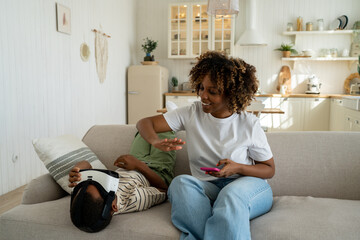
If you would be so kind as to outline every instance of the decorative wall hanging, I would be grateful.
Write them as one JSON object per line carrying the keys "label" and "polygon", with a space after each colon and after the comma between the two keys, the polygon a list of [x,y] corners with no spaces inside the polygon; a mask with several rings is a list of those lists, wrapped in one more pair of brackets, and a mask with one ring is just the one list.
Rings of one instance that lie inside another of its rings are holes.
{"label": "decorative wall hanging", "polygon": [[82,61],[87,62],[89,59],[90,53],[90,49],[88,45],[85,42],[81,44],[80,49],[80,54]]}
{"label": "decorative wall hanging", "polygon": [[58,3],[56,3],[57,22],[57,31],[65,33],[70,35],[71,33],[71,13],[70,8],[69,8]]}
{"label": "decorative wall hanging", "polygon": [[95,32],[95,54],[97,71],[100,83],[104,82],[106,77],[106,73],[108,58],[108,45],[107,38],[110,38],[110,36],[98,30],[94,29],[91,31]]}

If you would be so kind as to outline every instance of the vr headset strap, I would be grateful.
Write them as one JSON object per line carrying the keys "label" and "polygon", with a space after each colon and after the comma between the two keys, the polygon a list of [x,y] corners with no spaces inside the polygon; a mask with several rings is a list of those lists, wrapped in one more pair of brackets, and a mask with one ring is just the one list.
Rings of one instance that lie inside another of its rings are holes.
{"label": "vr headset strap", "polygon": [[112,190],[108,195],[106,199],[105,201],[104,199],[105,206],[104,204],[104,208],[102,212],[102,218],[105,219],[109,218],[110,217],[110,213],[112,209],[112,203],[115,197],[115,194]]}

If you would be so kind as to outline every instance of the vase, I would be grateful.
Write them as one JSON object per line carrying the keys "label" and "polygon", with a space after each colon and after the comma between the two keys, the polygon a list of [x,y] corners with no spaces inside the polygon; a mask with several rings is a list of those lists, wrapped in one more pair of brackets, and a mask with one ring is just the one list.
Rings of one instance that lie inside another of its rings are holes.
{"label": "vase", "polygon": [[282,52],[283,54],[284,59],[285,58],[289,58],[291,54],[291,51],[284,51]]}
{"label": "vase", "polygon": [[144,57],[144,61],[152,61],[152,57],[151,57],[150,53],[146,53],[146,56]]}

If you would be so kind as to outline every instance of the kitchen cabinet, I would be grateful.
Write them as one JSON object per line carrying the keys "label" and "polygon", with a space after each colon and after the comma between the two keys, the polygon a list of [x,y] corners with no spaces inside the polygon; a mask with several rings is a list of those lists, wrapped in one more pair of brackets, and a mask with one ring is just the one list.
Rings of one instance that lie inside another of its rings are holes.
{"label": "kitchen cabinet", "polygon": [[[259,115],[260,123],[262,127],[265,131],[270,131],[268,130],[272,128],[272,115],[274,114],[262,114],[260,113]],[[259,101],[260,101],[265,105],[264,108],[272,108],[271,97],[256,97],[256,100]]]}
{"label": "kitchen cabinet", "polygon": [[179,107],[181,107],[185,106],[190,105],[195,101],[200,101],[200,98],[197,96],[165,96],[165,102],[170,101],[174,103]]}
{"label": "kitchen cabinet", "polygon": [[360,118],[354,118],[353,120],[354,122],[352,126],[351,131],[360,131]]}
{"label": "kitchen cabinet", "polygon": [[342,99],[331,99],[330,106],[329,128],[330,131],[344,131],[345,129],[345,124],[344,119],[345,113],[345,109],[342,105]]}
{"label": "kitchen cabinet", "polygon": [[271,114],[272,122],[272,126],[268,131],[302,131],[303,129],[304,113],[303,115],[304,102],[304,98],[290,98],[284,97],[286,98],[272,98],[272,108],[279,108],[286,113],[282,114]]}
{"label": "kitchen cabinet", "polygon": [[208,50],[213,50],[224,51],[231,55],[233,54],[234,40],[234,30],[235,20],[234,16],[228,15],[220,17],[209,16],[207,13],[207,2],[196,2],[192,3],[184,3],[170,4],[169,9],[169,16],[168,20],[169,24],[168,35],[168,58],[193,58],[197,57]]}
{"label": "kitchen cabinet", "polygon": [[279,108],[286,113],[284,114],[272,114],[272,128],[268,129],[270,131],[328,131],[329,129],[330,100],[327,98],[272,98],[272,108]]}
{"label": "kitchen cabinet", "polygon": [[351,109],[348,108],[343,105],[343,99],[331,99],[330,112],[330,128],[329,126],[330,131],[360,131],[360,111],[355,110]]}
{"label": "kitchen cabinet", "polygon": [[344,109],[344,115],[345,125],[344,130],[347,131],[360,131],[360,111],[353,110],[345,108]]}
{"label": "kitchen cabinet", "polygon": [[[339,50],[345,49],[350,49],[351,39],[353,32],[352,30],[330,30],[328,31],[299,31],[283,32],[283,35],[289,36],[293,36],[294,40],[295,48],[299,50],[308,49],[318,50],[325,48],[329,49],[331,48],[335,48]],[[315,57],[303,58],[305,57],[297,58],[296,57],[290,58],[282,58],[282,61],[289,61],[293,69],[295,62],[302,61],[347,61],[349,69],[358,60],[357,57],[341,57],[341,53],[339,51],[338,55],[339,57]]]}
{"label": "kitchen cabinet", "polygon": [[330,104],[330,100],[326,98],[305,98],[304,101],[304,122],[303,131],[328,131],[329,129]]}

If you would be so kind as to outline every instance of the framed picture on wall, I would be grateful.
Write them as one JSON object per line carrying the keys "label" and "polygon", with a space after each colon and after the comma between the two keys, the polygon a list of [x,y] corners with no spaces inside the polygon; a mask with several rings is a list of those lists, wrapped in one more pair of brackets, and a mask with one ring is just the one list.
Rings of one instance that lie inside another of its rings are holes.
{"label": "framed picture on wall", "polygon": [[67,34],[71,34],[71,13],[70,8],[69,8],[58,3],[56,3],[57,22],[57,31],[62,32]]}

